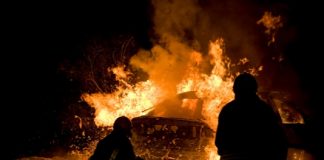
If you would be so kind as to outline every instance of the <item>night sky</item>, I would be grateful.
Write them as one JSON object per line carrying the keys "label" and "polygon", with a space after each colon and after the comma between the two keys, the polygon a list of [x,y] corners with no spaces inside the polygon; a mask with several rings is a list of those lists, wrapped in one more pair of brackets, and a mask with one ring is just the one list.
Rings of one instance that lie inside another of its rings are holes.
{"label": "night sky", "polygon": [[[2,86],[5,90],[2,104],[3,114],[2,119],[5,129],[1,129],[6,135],[1,138],[9,143],[5,145],[11,158],[23,155],[37,155],[42,149],[49,147],[48,141],[54,138],[56,133],[60,133],[61,116],[71,102],[78,101],[82,88],[81,82],[76,79],[72,80],[65,73],[60,70],[60,66],[66,62],[73,63],[82,57],[84,47],[93,39],[107,40],[120,35],[134,35],[137,48],[150,48],[150,34],[152,25],[151,16],[152,10],[148,0],[142,0],[138,2],[128,0],[117,1],[111,1],[101,4],[88,3],[78,4],[15,4],[9,5],[2,22],[4,38],[4,47],[1,55],[2,59],[3,81]],[[307,103],[312,110],[310,128],[311,140],[314,152],[318,152],[319,148],[315,142],[320,134],[318,130],[321,119],[320,112],[322,105],[319,92],[323,82],[319,76],[322,72],[320,56],[323,51],[321,41],[314,38],[322,38],[319,24],[317,4],[299,1],[295,2],[287,1],[269,1],[255,2],[262,7],[281,4],[291,7],[286,14],[290,19],[289,24],[295,27],[297,35],[284,49],[287,60],[293,66],[300,78],[302,91],[307,95]]]}

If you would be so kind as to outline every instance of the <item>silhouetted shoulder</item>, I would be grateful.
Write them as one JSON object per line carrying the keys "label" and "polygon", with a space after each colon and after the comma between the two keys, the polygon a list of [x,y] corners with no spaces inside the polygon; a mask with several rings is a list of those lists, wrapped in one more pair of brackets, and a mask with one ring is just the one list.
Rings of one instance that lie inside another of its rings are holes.
{"label": "silhouetted shoulder", "polygon": [[233,101],[232,101],[228,103],[222,108],[221,112],[227,112],[232,110],[236,107],[234,106],[237,106],[237,102]]}
{"label": "silhouetted shoulder", "polygon": [[257,102],[257,106],[259,106],[259,108],[263,110],[265,112],[271,115],[272,116],[278,116],[280,115],[276,115],[275,111],[274,111],[272,106],[264,101],[258,98]]}

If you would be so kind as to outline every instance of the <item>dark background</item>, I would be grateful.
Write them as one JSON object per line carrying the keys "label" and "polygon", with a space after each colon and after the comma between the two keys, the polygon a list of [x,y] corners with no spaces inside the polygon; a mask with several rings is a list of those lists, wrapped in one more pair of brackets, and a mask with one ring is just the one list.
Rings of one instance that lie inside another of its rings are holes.
{"label": "dark background", "polygon": [[[36,155],[43,150],[50,147],[49,141],[59,135],[61,127],[60,119],[67,106],[72,102],[78,100],[81,92],[82,85],[80,81],[76,80],[71,81],[67,75],[60,70],[60,65],[65,61],[73,62],[81,57],[83,47],[92,39],[108,39],[120,34],[129,34],[134,36],[138,48],[151,48],[149,33],[152,26],[151,17],[152,9],[148,0],[138,1],[122,0],[120,1],[109,1],[105,3],[61,4],[50,3],[44,4],[11,4],[5,5],[4,17],[2,22],[3,44],[1,57],[2,63],[2,83],[4,90],[2,104],[2,121],[5,127],[2,129],[5,134],[2,138],[8,151],[10,158],[22,156]],[[285,47],[285,55],[289,63],[294,67],[301,81],[301,89],[307,96],[307,103],[312,111],[310,123],[310,141],[313,153],[320,154],[319,140],[323,136],[319,133],[320,123],[323,119],[321,115],[321,95],[322,81],[321,58],[323,51],[321,42],[322,34],[320,23],[320,5],[307,1],[251,1],[263,7],[282,3],[292,7],[286,14],[290,17],[289,24],[295,26],[298,36]]]}

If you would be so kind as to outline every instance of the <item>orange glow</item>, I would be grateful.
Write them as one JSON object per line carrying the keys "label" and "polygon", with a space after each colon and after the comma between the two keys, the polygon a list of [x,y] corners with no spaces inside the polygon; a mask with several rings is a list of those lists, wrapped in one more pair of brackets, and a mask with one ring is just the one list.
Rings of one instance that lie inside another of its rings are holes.
{"label": "orange glow", "polygon": [[196,91],[197,96],[203,100],[203,105],[202,114],[206,123],[209,124],[212,129],[216,130],[217,122],[217,116],[220,110],[223,105],[231,100],[234,96],[232,90],[233,76],[230,75],[228,66],[230,65],[229,59],[223,55],[223,48],[224,43],[222,39],[219,39],[210,43],[210,49],[208,55],[210,64],[212,65],[212,69],[210,74],[202,73],[194,66],[188,66],[189,70],[185,73],[185,77],[181,83],[177,85],[177,89],[178,93],[189,91]]}
{"label": "orange glow", "polygon": [[257,20],[257,24],[263,24],[265,28],[266,28],[265,33],[270,36],[270,41],[268,42],[268,46],[269,45],[274,42],[275,42],[275,38],[277,30],[283,26],[283,24],[281,20],[281,16],[273,16],[271,12],[265,12],[262,18],[258,21]]}
{"label": "orange glow", "polygon": [[[178,50],[179,54],[169,55],[177,58],[165,57],[161,56],[165,56],[162,49],[157,47],[155,49],[156,55],[160,60],[165,61],[159,63],[166,65],[177,65],[177,61],[182,57],[185,61],[179,62],[186,67],[175,68],[169,72],[172,74],[182,74],[181,80],[177,80],[178,84],[171,82],[171,84],[176,84],[173,87],[177,94],[188,91],[196,91],[197,97],[203,100],[202,111],[203,120],[214,130],[216,130],[218,114],[222,106],[233,98],[232,88],[233,78],[229,71],[230,60],[222,54],[224,45],[223,39],[218,39],[210,44],[208,55],[204,57],[201,53],[190,49],[180,43],[174,43],[174,48]],[[155,79],[157,72],[153,71],[163,68],[163,67],[155,67],[156,63],[149,64],[148,60],[142,55],[140,60],[145,62],[141,62],[137,59],[133,60],[134,63],[145,65],[143,69],[152,74],[150,76],[151,79],[133,84],[128,84],[128,78],[132,73],[126,70],[124,66],[118,66],[108,70],[114,73],[119,84],[116,91],[112,93],[97,93],[91,94],[85,93],[81,96],[87,103],[96,109],[95,123],[99,126],[111,126],[113,122],[118,116],[125,115],[131,118],[138,116],[144,115],[154,108],[154,106],[173,95],[170,89],[172,87],[165,87],[164,85],[168,84],[167,78],[162,81]],[[201,65],[204,60],[208,62],[208,60],[211,67],[210,73],[206,72],[201,69]],[[193,105],[186,104],[178,107],[187,107],[188,110],[195,110]],[[159,112],[158,116],[169,116],[162,114],[165,112]],[[168,75],[161,74],[161,78],[167,77]],[[169,77],[170,81],[174,81],[173,77]],[[164,69],[168,69],[167,66],[164,65]],[[177,73],[172,73],[174,71]]]}
{"label": "orange glow", "polygon": [[[95,123],[99,126],[111,126],[116,118],[122,115],[132,118],[143,115],[181,118],[196,119],[204,121],[212,130],[216,131],[218,115],[222,107],[228,102],[234,98],[232,87],[234,79],[234,75],[230,72],[230,67],[237,65],[245,64],[248,60],[246,57],[235,64],[231,64],[230,59],[224,55],[224,42],[222,38],[209,43],[209,51],[207,55],[196,51],[184,44],[179,40],[170,35],[167,37],[168,45],[163,47],[159,45],[154,46],[150,52],[144,51],[139,52],[131,58],[130,63],[132,67],[140,68],[150,76],[146,81],[138,82],[134,84],[129,83],[129,76],[134,74],[126,70],[124,66],[119,66],[107,70],[114,73],[118,82],[116,91],[112,93],[85,93],[81,96],[90,106],[96,109],[95,116]],[[219,159],[215,145],[211,141],[210,147],[206,147],[209,159]],[[186,92],[192,91],[195,95],[186,100],[186,98],[181,100],[172,98]],[[258,69],[253,68],[248,71],[255,74],[262,69],[262,65]],[[197,109],[200,113],[196,113]]]}
{"label": "orange glow", "polygon": [[211,147],[205,147],[205,150],[208,154],[209,152],[208,156],[208,160],[220,160],[220,157],[217,153],[217,151],[215,147],[213,146],[209,146]]}
{"label": "orange glow", "polygon": [[[116,76],[116,79],[119,83],[115,92],[111,93],[95,93],[91,94],[85,93],[81,96],[87,103],[96,109],[95,116],[95,123],[99,126],[111,126],[116,118],[122,115],[125,115],[131,118],[147,114],[149,111],[154,110],[154,106],[170,97],[174,96],[177,94],[189,91],[195,91],[197,97],[203,101],[202,108],[202,120],[209,124],[212,129],[216,131],[218,113],[223,105],[233,99],[234,95],[232,91],[232,86],[234,77],[230,72],[230,68],[231,64],[229,58],[223,55],[224,42],[222,38],[210,43],[209,51],[207,56],[203,56],[203,54],[193,50],[172,38],[172,42],[170,45],[171,54],[166,52],[161,46],[155,46],[152,50],[156,57],[147,57],[143,51],[132,57],[131,63],[149,73],[150,77],[148,80],[139,82],[135,84],[128,83],[128,78],[132,73],[126,70],[124,66],[118,66],[107,71],[112,71]],[[166,111],[169,107],[165,106],[162,110],[157,110],[154,115],[163,116],[168,116]],[[187,104],[190,102],[185,102],[179,109],[195,110],[194,106]],[[210,68],[208,73],[201,68],[203,62],[209,62]],[[255,74],[262,69],[262,66],[257,69],[253,68],[249,72]],[[248,59],[242,58],[240,63],[248,62]],[[187,117],[187,115],[183,115],[182,117]]]}
{"label": "orange glow", "polygon": [[142,82],[135,85],[131,85],[123,81],[129,87],[125,88],[120,86],[116,92],[109,94],[107,93],[83,94],[82,97],[87,103],[96,109],[95,115],[96,113],[95,121],[96,125],[101,126],[111,126],[116,118],[120,116],[125,115],[131,118],[146,114],[145,110],[151,107],[158,102],[159,97],[162,93],[152,82],[148,80],[149,81]]}

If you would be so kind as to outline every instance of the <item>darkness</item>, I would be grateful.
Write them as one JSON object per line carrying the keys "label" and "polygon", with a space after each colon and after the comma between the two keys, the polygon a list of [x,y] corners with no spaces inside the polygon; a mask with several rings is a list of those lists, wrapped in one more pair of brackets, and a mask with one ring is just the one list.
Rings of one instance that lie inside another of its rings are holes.
{"label": "darkness", "polygon": [[[81,92],[81,85],[79,81],[72,81],[63,73],[59,69],[59,65],[66,60],[73,61],[81,57],[81,50],[89,40],[95,38],[108,39],[120,34],[129,34],[133,35],[141,48],[150,48],[149,35],[152,25],[150,19],[152,15],[148,14],[151,8],[148,0],[136,1],[124,0],[120,1],[108,1],[104,4],[85,3],[81,4],[20,4],[8,5],[3,24],[2,59],[3,80],[4,96],[2,106],[2,121],[5,127],[4,131],[5,147],[8,151],[8,158],[23,156],[35,155],[51,145],[47,142],[53,139],[60,128],[60,116],[70,102],[77,101]],[[321,73],[321,61],[320,57],[323,51],[321,42],[322,34],[319,18],[319,4],[300,1],[263,1],[258,3],[262,5],[269,5],[281,3],[288,4],[291,8],[287,14],[290,19],[289,24],[295,27],[298,35],[285,49],[285,53],[288,60],[296,70],[300,78],[302,91],[306,93],[309,105],[313,111],[310,124],[312,149],[316,154],[320,153],[320,146],[317,140],[322,138],[319,129],[323,120],[321,113],[322,104],[320,100],[322,84]]]}
{"label": "darkness", "polygon": [[9,5],[10,9],[6,12],[5,29],[1,29],[5,34],[5,43],[2,55],[2,67],[5,72],[4,78],[5,98],[3,100],[3,121],[5,125],[5,137],[6,141],[5,148],[8,149],[8,157],[12,158],[24,156],[34,156],[51,147],[50,141],[54,139],[55,135],[60,134],[61,124],[61,115],[71,103],[80,100],[81,85],[78,80],[70,81],[69,77],[58,68],[65,61],[73,62],[81,58],[82,50],[87,43],[92,39],[107,39],[122,34],[129,34],[134,36],[139,45],[146,47],[150,45],[147,41],[146,33],[150,24],[149,20],[149,16],[146,12],[149,4],[146,0],[139,2],[123,0],[121,1],[111,1],[104,3],[92,4],[21,4]]}

